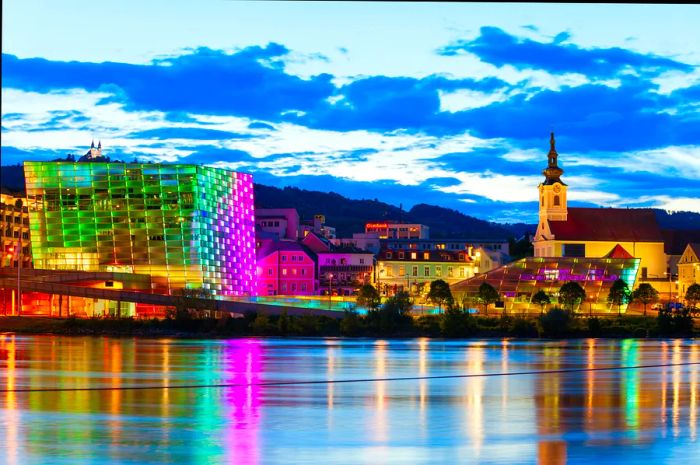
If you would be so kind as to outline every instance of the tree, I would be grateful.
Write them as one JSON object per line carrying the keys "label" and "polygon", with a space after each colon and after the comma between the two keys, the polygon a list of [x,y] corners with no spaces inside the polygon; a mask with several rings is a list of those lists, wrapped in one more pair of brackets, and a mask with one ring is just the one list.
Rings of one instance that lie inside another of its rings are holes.
{"label": "tree", "polygon": [[430,289],[426,297],[432,302],[438,305],[441,311],[443,304],[452,305],[454,301],[450,288],[448,283],[443,280],[440,279],[430,282]]}
{"label": "tree", "polygon": [[364,284],[360,289],[356,301],[358,305],[368,308],[373,310],[378,308],[381,304],[381,298],[378,291],[370,284]]}
{"label": "tree", "polygon": [[685,295],[685,299],[689,307],[694,308],[699,301],[700,303],[700,284],[695,283],[689,286],[687,290]]}
{"label": "tree", "polygon": [[628,302],[630,297],[630,292],[627,283],[621,279],[617,279],[612,285],[608,294],[607,299],[608,303],[618,306],[618,313],[620,315],[621,305]]}
{"label": "tree", "polygon": [[500,296],[497,290],[493,286],[486,282],[485,282],[480,285],[478,292],[478,301],[484,305],[484,314],[487,315],[488,314],[487,310],[489,304],[499,301]]}
{"label": "tree", "polygon": [[544,309],[546,305],[550,304],[551,300],[548,294],[544,290],[540,290],[532,297],[531,302],[541,307],[541,314],[544,314]]}
{"label": "tree", "polygon": [[559,290],[559,302],[570,309],[569,310],[573,312],[575,306],[584,300],[586,296],[584,289],[575,281],[570,281],[561,286]]}
{"label": "tree", "polygon": [[642,283],[637,289],[632,292],[631,297],[631,301],[641,302],[644,306],[644,311],[643,313],[645,317],[646,315],[647,304],[658,301],[658,291],[654,288],[648,283]]}

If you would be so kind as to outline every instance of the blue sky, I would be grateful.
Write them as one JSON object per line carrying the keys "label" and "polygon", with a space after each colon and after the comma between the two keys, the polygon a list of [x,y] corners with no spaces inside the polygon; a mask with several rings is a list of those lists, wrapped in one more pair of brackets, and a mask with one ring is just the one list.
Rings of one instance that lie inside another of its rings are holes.
{"label": "blue sky", "polygon": [[189,1],[108,2],[11,0],[3,2],[2,99],[2,164],[84,152],[92,139],[102,139],[106,155],[121,159],[199,162],[251,172],[258,183],[337,192],[353,198],[376,198],[408,208],[417,203],[433,203],[494,221],[537,221],[537,190],[548,149],[549,132],[554,129],[571,205],[644,206],[700,212],[700,11],[697,5],[645,5],[271,2]]}

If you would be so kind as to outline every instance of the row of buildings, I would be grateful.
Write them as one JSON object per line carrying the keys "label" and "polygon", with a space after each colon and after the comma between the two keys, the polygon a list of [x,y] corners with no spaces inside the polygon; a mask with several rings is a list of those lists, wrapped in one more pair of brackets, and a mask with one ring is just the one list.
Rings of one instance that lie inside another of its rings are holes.
{"label": "row of buildings", "polygon": [[[459,300],[473,299],[481,283],[488,282],[499,290],[503,308],[529,310],[532,295],[542,288],[555,297],[563,281],[581,281],[589,297],[590,309],[605,310],[608,286],[620,277],[631,287],[648,281],[668,300],[681,299],[689,285],[700,282],[700,231],[672,231],[661,228],[652,209],[569,208],[553,134],[543,181],[539,186],[539,222],[533,240],[534,256],[510,263],[507,240],[455,239],[431,239],[427,225],[372,220],[350,237],[339,237],[322,214],[303,222],[295,209],[255,209],[252,176],[218,168],[179,164],[110,163],[101,153],[101,144],[76,161],[25,163],[26,197],[3,196],[0,205],[2,224],[3,266],[63,271],[107,272],[146,277],[148,292],[171,294],[187,288],[212,296],[280,296],[353,295],[362,284],[373,283],[385,296],[405,289],[418,298],[426,294],[431,280],[447,280]],[[115,282],[89,284],[113,287]]]}

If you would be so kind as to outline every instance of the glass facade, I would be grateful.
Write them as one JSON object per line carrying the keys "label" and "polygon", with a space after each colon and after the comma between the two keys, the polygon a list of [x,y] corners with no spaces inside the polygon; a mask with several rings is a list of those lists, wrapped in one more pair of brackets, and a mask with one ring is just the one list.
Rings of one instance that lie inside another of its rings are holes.
{"label": "glass facade", "polygon": [[215,295],[244,295],[253,293],[255,274],[255,237],[252,175],[223,169],[179,164],[25,162],[24,168],[30,213],[31,242],[35,268],[95,271],[115,271],[151,275],[154,290],[169,292],[183,288],[203,288]]}
{"label": "glass facade", "polygon": [[640,261],[636,258],[581,258],[563,257],[555,258],[529,257],[511,263],[483,274],[453,285],[452,292],[457,301],[475,302],[479,287],[485,281],[498,290],[507,312],[540,312],[539,306],[531,302],[532,297],[541,289],[550,295],[552,305],[558,305],[558,291],[565,282],[574,281],[581,285],[586,293],[586,300],[579,305],[578,311],[602,313],[617,312],[618,308],[608,303],[607,299],[612,283],[618,279],[624,280],[630,289],[634,288]]}

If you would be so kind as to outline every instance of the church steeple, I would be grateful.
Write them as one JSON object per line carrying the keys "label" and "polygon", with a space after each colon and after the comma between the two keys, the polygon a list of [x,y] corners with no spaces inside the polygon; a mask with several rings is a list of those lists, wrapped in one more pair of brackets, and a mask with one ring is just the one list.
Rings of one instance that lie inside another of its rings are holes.
{"label": "church steeple", "polygon": [[545,178],[544,182],[539,185],[539,210],[540,224],[538,228],[537,237],[547,235],[548,230],[545,226],[546,221],[566,221],[567,217],[567,185],[560,180],[563,171],[558,165],[558,154],[556,150],[554,133],[552,132],[550,136],[550,150],[548,154],[548,162],[547,167],[542,171]]}
{"label": "church steeple", "polygon": [[544,185],[552,185],[556,182],[565,185],[560,178],[564,171],[558,165],[558,154],[555,147],[555,137],[553,131],[550,136],[550,150],[548,154],[548,164],[547,168],[543,170],[543,174],[545,177]]}

